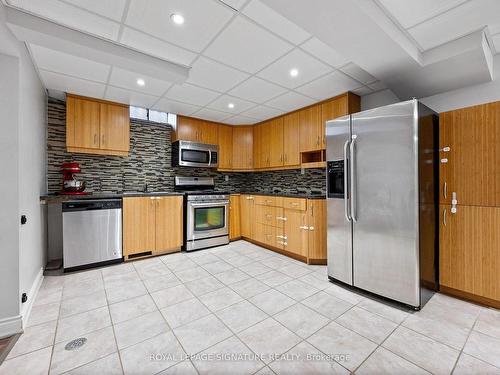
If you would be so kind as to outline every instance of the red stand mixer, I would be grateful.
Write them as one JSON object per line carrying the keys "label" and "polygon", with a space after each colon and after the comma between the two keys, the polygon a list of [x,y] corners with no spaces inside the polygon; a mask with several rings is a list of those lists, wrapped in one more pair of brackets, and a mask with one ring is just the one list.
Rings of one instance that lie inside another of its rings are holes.
{"label": "red stand mixer", "polygon": [[70,195],[85,195],[89,193],[84,192],[86,185],[84,181],[80,181],[76,179],[75,174],[81,172],[81,167],[80,169],[79,163],[73,162],[63,163],[61,167],[61,171],[63,175],[62,190],[59,194]]}

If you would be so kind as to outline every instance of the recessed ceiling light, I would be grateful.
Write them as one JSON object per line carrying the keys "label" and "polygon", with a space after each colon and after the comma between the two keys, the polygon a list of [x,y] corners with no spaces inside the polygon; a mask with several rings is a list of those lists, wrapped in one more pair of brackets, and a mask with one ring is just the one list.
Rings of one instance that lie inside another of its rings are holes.
{"label": "recessed ceiling light", "polygon": [[229,103],[228,106],[228,108],[232,109],[236,106],[232,103]]}
{"label": "recessed ceiling light", "polygon": [[178,25],[182,25],[184,22],[184,17],[182,15],[174,13],[173,15],[172,13],[170,17],[173,22]]}
{"label": "recessed ceiling light", "polygon": [[289,72],[291,77],[295,77],[298,76],[299,72],[298,69],[294,68],[289,71],[291,72]]}
{"label": "recessed ceiling light", "polygon": [[137,78],[137,85],[141,86],[145,86],[145,81],[143,79],[139,78],[138,80]]}

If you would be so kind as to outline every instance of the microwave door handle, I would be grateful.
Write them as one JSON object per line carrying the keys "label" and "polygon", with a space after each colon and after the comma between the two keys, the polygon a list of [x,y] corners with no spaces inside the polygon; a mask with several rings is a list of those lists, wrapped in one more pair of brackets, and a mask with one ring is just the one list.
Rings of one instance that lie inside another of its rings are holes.
{"label": "microwave door handle", "polygon": [[212,156],[212,151],[210,150],[208,150],[209,154],[209,160],[208,165],[210,168],[211,164]]}
{"label": "microwave door handle", "polygon": [[348,192],[348,175],[349,177],[348,167],[347,148],[349,144],[349,140],[347,140],[344,144],[344,150],[343,148],[344,154],[344,211],[345,217],[347,221],[352,221],[349,210],[349,204],[350,196]]}

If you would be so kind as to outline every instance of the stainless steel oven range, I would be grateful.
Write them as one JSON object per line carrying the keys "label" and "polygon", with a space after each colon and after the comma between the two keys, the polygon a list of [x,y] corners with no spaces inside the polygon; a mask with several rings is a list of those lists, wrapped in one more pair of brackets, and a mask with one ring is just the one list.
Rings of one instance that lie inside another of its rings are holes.
{"label": "stainless steel oven range", "polygon": [[207,177],[175,177],[175,189],[186,191],[185,208],[185,241],[184,246],[186,251],[196,250],[216,246],[223,245],[229,243],[229,194],[214,191],[214,183],[213,178]]}

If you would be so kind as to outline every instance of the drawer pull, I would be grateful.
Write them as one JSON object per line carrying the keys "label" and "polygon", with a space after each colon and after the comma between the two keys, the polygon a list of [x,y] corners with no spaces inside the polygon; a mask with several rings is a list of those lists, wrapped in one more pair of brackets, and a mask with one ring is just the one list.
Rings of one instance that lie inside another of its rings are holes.
{"label": "drawer pull", "polygon": [[287,221],[287,218],[285,217],[276,217],[276,220]]}
{"label": "drawer pull", "polygon": [[265,200],[265,202],[269,204],[273,203],[273,201],[271,200]]}
{"label": "drawer pull", "polygon": [[309,227],[307,226],[301,226],[299,227],[300,229],[309,230]]}
{"label": "drawer pull", "polygon": [[287,236],[277,235],[276,238],[280,238],[286,240],[287,240]]}
{"label": "drawer pull", "polygon": [[290,202],[290,205],[294,206],[298,206],[300,204],[297,202]]}
{"label": "drawer pull", "polygon": [[282,245],[287,246],[287,242],[281,241],[277,241],[277,243]]}

